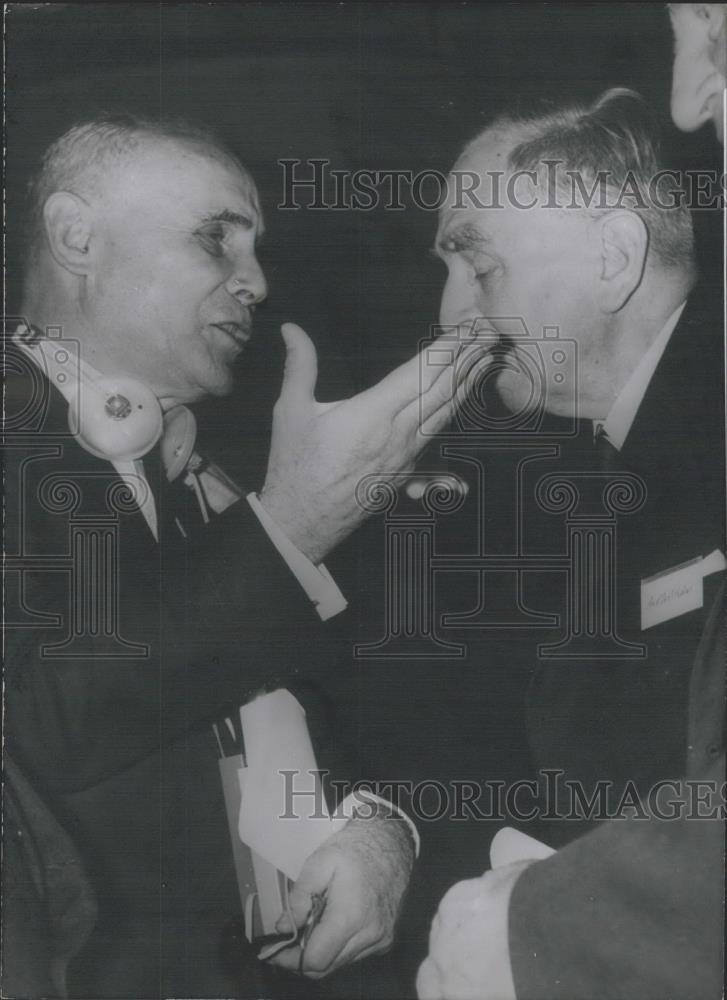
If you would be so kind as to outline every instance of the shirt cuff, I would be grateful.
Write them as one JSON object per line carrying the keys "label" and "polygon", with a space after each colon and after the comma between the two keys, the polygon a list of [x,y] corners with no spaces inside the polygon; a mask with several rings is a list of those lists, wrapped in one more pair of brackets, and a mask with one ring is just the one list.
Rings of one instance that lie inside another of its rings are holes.
{"label": "shirt cuff", "polygon": [[264,508],[255,493],[249,493],[246,498],[255,515],[273,544],[314,605],[321,620],[325,621],[337,615],[347,607],[348,602],[323,564],[315,565],[294,545]]}

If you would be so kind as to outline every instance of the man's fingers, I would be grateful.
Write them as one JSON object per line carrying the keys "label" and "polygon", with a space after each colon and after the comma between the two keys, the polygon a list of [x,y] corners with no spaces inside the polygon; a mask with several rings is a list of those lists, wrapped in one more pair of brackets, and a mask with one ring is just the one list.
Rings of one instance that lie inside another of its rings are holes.
{"label": "man's fingers", "polygon": [[436,342],[429,342],[422,351],[392,371],[367,392],[378,406],[389,407],[393,413],[398,412],[429,389],[433,383],[448,371],[456,356],[457,346],[450,336],[446,343],[438,347]]}
{"label": "man's fingers", "polygon": [[303,963],[303,970],[314,973],[327,975],[341,967],[366,958],[372,955],[377,954],[384,950],[384,946],[381,940],[377,939],[372,941],[371,933],[366,930],[362,930],[347,942],[344,948],[339,952],[324,970],[320,970],[316,964],[316,955],[310,951],[310,944],[306,951]]}
{"label": "man's fingers", "polygon": [[286,357],[281,396],[308,401],[314,400],[317,377],[317,354],[314,344],[302,328],[292,323],[285,323],[280,327],[286,349]]}
{"label": "man's fingers", "polygon": [[[326,854],[321,855],[316,852],[305,863],[298,879],[289,892],[287,908],[276,923],[276,930],[280,933],[292,933],[291,919],[296,928],[300,929],[305,924],[312,912],[314,893],[319,895],[327,893],[332,874],[329,864],[326,860]],[[288,956],[295,950],[291,948],[279,954]],[[326,912],[324,908],[321,920],[325,920]],[[289,967],[288,962],[279,964]]]}
{"label": "man's fingers", "polygon": [[289,892],[288,901],[288,906],[277,922],[276,929],[279,933],[287,933],[292,931],[291,922],[291,917],[296,928],[300,928],[308,918],[311,911],[313,889],[306,885],[304,880],[300,879]]}
{"label": "man's fingers", "polygon": [[419,358],[416,356],[392,371],[372,387],[361,394],[374,407],[385,410],[394,415],[419,395],[421,375],[419,368]]}
{"label": "man's fingers", "polygon": [[349,924],[341,924],[332,920],[325,922],[325,917],[312,933],[306,948],[303,963],[303,970],[321,975],[327,974],[335,966],[342,964],[344,954],[349,951],[352,943],[359,939],[361,932],[352,934],[353,926]]}
{"label": "man's fingers", "polygon": [[416,987],[418,1000],[442,1000],[441,984],[439,974],[437,968],[431,959],[427,958],[421,965],[418,971],[416,982]]}
{"label": "man's fingers", "polygon": [[[310,974],[323,976],[343,962],[341,958],[344,951],[348,951],[349,944],[357,939],[360,933],[352,934],[355,925],[340,920],[326,919],[325,912],[320,924],[314,929],[306,946],[302,969]],[[271,959],[271,964],[293,971],[298,971],[301,951],[300,944],[280,952]]]}
{"label": "man's fingers", "polygon": [[418,430],[421,435],[428,438],[441,432],[453,418],[457,409],[457,403],[456,399],[451,399],[446,402],[436,411],[420,422]]}
{"label": "man's fingers", "polygon": [[295,945],[284,949],[276,953],[271,959],[267,960],[270,965],[293,972],[298,972],[299,968],[301,950],[300,945]]}
{"label": "man's fingers", "polygon": [[[313,972],[322,975],[326,973],[349,943],[358,937],[364,918],[355,898],[345,888],[337,887],[336,881],[330,882],[330,875],[328,879],[326,903],[319,921],[310,934],[305,951],[304,966]],[[296,888],[300,885],[309,900],[304,915],[310,913],[310,890],[319,892],[323,889],[318,878],[314,883],[304,868]],[[311,876],[317,876],[317,869],[312,869]],[[291,906],[294,901],[291,893]]]}
{"label": "man's fingers", "polygon": [[401,412],[398,418],[400,422],[410,420],[414,426],[418,426],[421,433],[428,436],[439,432],[453,417],[457,410],[469,393],[476,389],[492,363],[493,355],[481,346],[472,345],[462,353],[461,362],[456,369],[450,369],[435,382],[430,389]]}
{"label": "man's fingers", "polygon": [[288,948],[278,953],[270,962],[278,967],[296,972],[301,971],[310,978],[321,978],[330,974],[345,965],[361,960],[379,951],[381,945],[377,942],[371,943],[370,936],[366,931],[359,931],[340,950],[332,951],[329,940],[322,946],[318,945],[316,937],[321,931],[317,928],[305,950],[302,967],[300,961],[300,945]]}
{"label": "man's fingers", "polygon": [[481,383],[493,360],[493,356],[488,346],[473,344],[465,346],[458,356],[456,363],[433,382],[431,386],[419,399],[420,419],[425,422],[445,405],[451,402],[455,407],[475,388]]}
{"label": "man's fingers", "polygon": [[475,358],[487,356],[493,344],[491,330],[483,330],[483,340],[475,336],[470,340],[456,341],[449,333],[426,345],[420,353],[398,367],[367,392],[376,405],[386,407],[396,414],[414,402],[422,400],[434,392],[430,408],[434,410],[440,406],[447,394],[451,397],[455,389],[468,375]]}

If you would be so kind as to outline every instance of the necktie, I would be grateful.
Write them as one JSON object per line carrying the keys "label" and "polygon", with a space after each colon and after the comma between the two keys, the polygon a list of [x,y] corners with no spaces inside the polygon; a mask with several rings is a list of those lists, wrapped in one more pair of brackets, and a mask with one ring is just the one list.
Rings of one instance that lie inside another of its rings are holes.
{"label": "necktie", "polygon": [[160,452],[160,447],[157,445],[143,457],[144,474],[155,501],[160,541],[169,536],[170,531],[180,534],[179,528],[175,526],[175,518],[178,518],[184,507],[183,498],[179,494],[179,486],[169,482],[165,471]]}
{"label": "necktie", "polygon": [[[242,491],[215,465],[210,463],[195,451],[191,452],[184,468],[167,470],[164,459],[163,442],[145,455],[143,460],[145,476],[154,495],[158,518],[160,538],[169,538],[170,533],[175,537],[187,538],[198,531],[214,517],[240,498]],[[170,483],[169,471],[176,474]]]}
{"label": "necktie", "polygon": [[594,448],[597,459],[597,463],[601,471],[609,472],[618,470],[620,466],[618,450],[613,446],[604,430],[602,425],[599,425],[595,435]]}

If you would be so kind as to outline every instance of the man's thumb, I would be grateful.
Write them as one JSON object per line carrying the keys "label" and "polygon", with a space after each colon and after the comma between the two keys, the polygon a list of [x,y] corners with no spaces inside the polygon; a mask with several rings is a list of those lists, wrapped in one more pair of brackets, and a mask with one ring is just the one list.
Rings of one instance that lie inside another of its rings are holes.
{"label": "man's thumb", "polygon": [[306,400],[314,400],[317,377],[317,356],[314,344],[302,328],[292,323],[285,323],[280,327],[286,348],[286,357],[281,396],[297,396]]}
{"label": "man's thumb", "polygon": [[280,933],[288,933],[292,932],[291,919],[295,927],[301,927],[307,919],[311,906],[311,894],[302,887],[296,885],[290,891],[287,910],[281,915],[276,924],[276,931]]}

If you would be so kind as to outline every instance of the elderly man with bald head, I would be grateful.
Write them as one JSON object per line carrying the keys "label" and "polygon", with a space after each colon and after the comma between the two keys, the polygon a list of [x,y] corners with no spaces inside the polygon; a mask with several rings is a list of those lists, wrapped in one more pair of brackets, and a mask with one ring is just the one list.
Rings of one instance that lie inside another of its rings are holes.
{"label": "elderly man with bald head", "polygon": [[[624,469],[641,477],[645,500],[637,518],[618,535],[616,600],[631,637],[645,649],[644,660],[540,662],[527,700],[531,746],[535,764],[575,783],[582,797],[579,811],[559,800],[542,803],[538,835],[561,848],[555,853],[537,841],[497,850],[485,875],[458,883],[444,896],[431,927],[429,953],[416,979],[420,1000],[660,1000],[671,997],[717,1000],[723,992],[724,702],[724,303],[717,290],[696,285],[690,217],[685,209],[663,212],[646,193],[660,166],[649,130],[614,93],[588,106],[571,105],[538,115],[504,116],[467,146],[455,168],[478,172],[484,182],[496,172],[532,171],[531,210],[444,207],[437,244],[449,271],[441,305],[443,322],[466,323],[474,316],[524,315],[532,325],[555,324],[577,343],[579,361],[573,385],[549,386],[547,408],[562,415],[576,410],[595,429],[593,458],[571,467],[595,476]],[[669,4],[675,40],[672,105],[674,124],[688,132],[712,122],[720,141],[724,139],[725,9],[724,4]],[[544,208],[555,192],[541,183],[555,159],[588,183],[603,169],[615,196],[602,210],[574,202],[572,212]],[[501,397],[517,411],[527,404],[528,387],[516,365],[504,366],[497,379]],[[668,612],[656,623],[643,616],[649,581],[659,581]],[[609,801],[629,805],[597,824],[582,803],[597,800],[600,781]],[[631,202],[618,197],[627,168],[643,197]],[[668,610],[669,601],[693,589],[698,598],[690,607]],[[693,576],[676,578],[688,566]]]}
{"label": "elderly man with bald head", "polygon": [[[4,990],[28,996],[64,992],[64,967],[75,954],[68,990],[88,996],[247,995],[265,990],[253,957],[244,984],[224,977],[217,956],[222,926],[238,908],[212,730],[258,692],[299,684],[324,686],[334,658],[323,622],[342,612],[347,602],[322,561],[366,517],[354,494],[362,475],[395,473],[411,464],[425,439],[418,431],[422,418],[439,427],[452,415],[451,369],[424,370],[417,357],[359,396],[323,405],[315,400],[316,352],[300,327],[283,325],[287,357],[265,481],[247,495],[196,453],[190,403],[228,394],[268,286],[255,252],[264,223],[255,184],[237,158],[208,133],[181,122],[156,122],[124,117],[85,121],[66,132],[49,148],[31,185],[22,320],[10,349],[8,400],[19,419],[10,426],[6,547],[47,560],[36,574],[19,565],[22,614],[7,643],[5,752],[18,779],[68,832],[66,878],[54,881],[50,900],[35,894],[27,866],[44,865],[24,852],[28,831],[22,801],[6,814],[6,841],[20,853],[11,905],[6,901]],[[302,951],[299,940],[270,961],[315,977],[388,947],[413,860],[416,832],[381,802],[356,816],[308,859],[290,896],[284,936],[306,925],[316,895],[327,902]],[[91,906],[71,920],[78,933],[61,934],[59,919],[83,895],[69,875],[85,867],[98,900],[98,918],[90,938]],[[73,583],[66,570],[51,571],[70,551],[75,557]],[[93,520],[100,535],[74,535],[82,518]]]}

